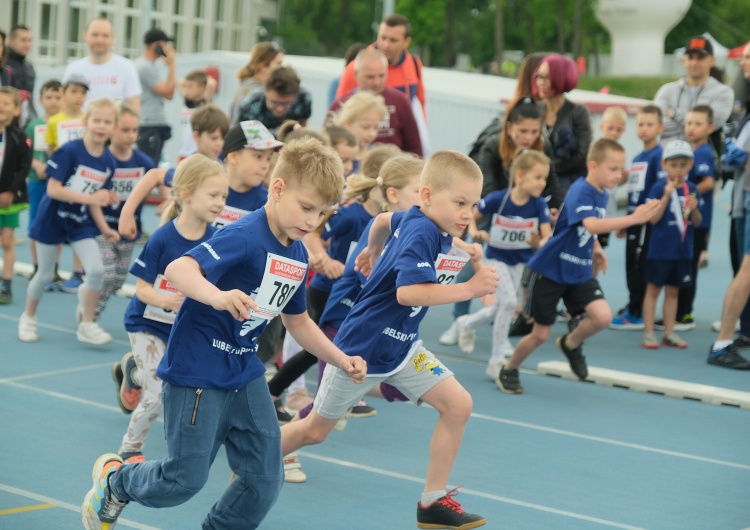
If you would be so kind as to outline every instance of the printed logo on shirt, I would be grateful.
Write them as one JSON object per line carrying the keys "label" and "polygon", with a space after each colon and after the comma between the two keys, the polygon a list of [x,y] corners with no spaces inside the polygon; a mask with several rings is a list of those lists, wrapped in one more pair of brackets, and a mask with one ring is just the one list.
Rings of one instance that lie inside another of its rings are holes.
{"label": "printed logo on shirt", "polygon": [[691,277],[690,275],[687,275],[683,278],[683,282],[686,283],[691,281]]}
{"label": "printed logo on shirt", "polygon": [[220,257],[212,247],[211,245],[206,242],[204,242],[200,245],[204,246],[209,253],[215,260],[220,260],[221,258]]}
{"label": "printed logo on shirt", "polygon": [[577,227],[578,243],[579,248],[584,247],[588,242],[592,238],[592,234],[582,225]]}
{"label": "printed logo on shirt", "polygon": [[421,262],[420,264],[419,262],[417,266],[418,268],[431,267],[431,264],[428,262]]}
{"label": "printed logo on shirt", "polygon": [[697,170],[696,170],[698,174],[704,174],[708,173],[709,169],[709,165],[704,163],[699,165],[698,164]]}

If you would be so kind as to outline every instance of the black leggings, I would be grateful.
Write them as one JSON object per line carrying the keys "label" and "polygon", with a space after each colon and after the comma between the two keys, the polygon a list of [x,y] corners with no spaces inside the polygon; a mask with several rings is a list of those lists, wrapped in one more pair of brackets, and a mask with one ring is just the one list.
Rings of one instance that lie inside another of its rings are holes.
{"label": "black leggings", "polygon": [[695,298],[697,287],[697,279],[699,267],[698,268],[701,253],[707,249],[709,230],[704,228],[694,228],[694,243],[692,264],[692,277],[693,281],[691,285],[679,289],[677,313],[677,318],[679,319],[684,316],[693,313],[693,303]]}

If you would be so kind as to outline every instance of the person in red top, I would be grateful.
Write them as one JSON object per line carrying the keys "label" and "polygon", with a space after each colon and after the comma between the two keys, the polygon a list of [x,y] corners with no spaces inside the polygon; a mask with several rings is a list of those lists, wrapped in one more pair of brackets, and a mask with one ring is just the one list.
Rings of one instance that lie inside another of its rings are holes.
{"label": "person in red top", "polygon": [[385,55],[378,49],[370,48],[359,51],[354,62],[357,87],[335,100],[329,109],[327,122],[351,96],[359,90],[365,90],[380,95],[384,98],[389,115],[378,124],[378,134],[375,142],[393,144],[403,151],[410,152],[420,157],[424,156],[418,127],[414,115],[411,103],[405,94],[394,88],[387,86],[388,61]]}
{"label": "person in red top", "polygon": [[[408,19],[402,15],[394,14],[384,18],[379,27],[377,41],[370,46],[381,50],[388,60],[387,86],[401,91],[407,94],[411,101],[415,96],[420,101],[423,112],[425,108],[425,96],[422,75],[422,64],[420,60],[410,55],[408,48],[411,42],[411,25]],[[342,75],[336,95],[337,99],[356,88],[357,84],[353,61],[345,69]]]}

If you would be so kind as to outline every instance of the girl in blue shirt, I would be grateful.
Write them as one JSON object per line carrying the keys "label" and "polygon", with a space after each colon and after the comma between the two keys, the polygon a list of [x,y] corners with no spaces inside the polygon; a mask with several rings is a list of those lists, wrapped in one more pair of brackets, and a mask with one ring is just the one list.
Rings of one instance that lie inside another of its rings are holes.
{"label": "girl in blue shirt", "polygon": [[131,344],[132,352],[125,355],[120,362],[113,364],[112,372],[117,388],[120,407],[127,414],[133,413],[129,425],[118,452],[123,461],[128,463],[144,461],[142,450],[147,434],[162,409],[162,382],[156,375],[156,370],[164,354],[173,323],[184,298],[163,276],[167,265],[191,249],[209,239],[217,229],[210,225],[223,208],[228,192],[228,179],[221,164],[196,153],[178,166],[173,185],[175,200],[168,206],[163,215],[164,224],[152,234],[139,257],[135,261],[129,271],[136,277],[136,296],[132,298],[126,310],[124,322]]}
{"label": "girl in blue shirt", "polygon": [[[551,235],[550,213],[546,202],[541,196],[546,184],[550,168],[550,158],[538,151],[525,151],[514,160],[510,171],[512,188],[493,192],[480,201],[474,219],[469,228],[469,232],[475,241],[488,243],[486,254],[488,264],[496,270],[500,279],[497,295],[492,299],[488,299],[489,305],[472,314],[459,317],[456,322],[459,348],[465,353],[472,353],[475,345],[476,328],[479,324],[494,322],[492,353],[486,372],[494,381],[498,376],[505,357],[510,358],[514,348],[508,339],[510,327],[519,301],[518,295],[524,268],[536,249],[544,245]],[[477,231],[475,220],[483,216],[492,217],[488,231]]]}
{"label": "girl in blue shirt", "polygon": [[104,98],[90,102],[83,119],[85,133],[82,139],[68,142],[52,154],[46,170],[48,176],[47,193],[40,203],[37,214],[29,230],[29,237],[37,242],[38,270],[28,285],[26,308],[19,321],[18,336],[21,341],[34,342],[38,340],[36,311],[46,284],[53,280],[58,246],[68,241],[86,269],[86,279],[78,292],[79,300],[77,337],[79,341],[94,344],[105,344],[112,341],[112,336],[100,328],[94,320],[95,309],[102,289],[104,269],[100,253],[95,238],[100,235],[113,242],[119,239],[118,233],[106,224],[102,208],[120,201],[111,189],[115,163],[105,146],[117,123],[119,112],[117,104],[111,99]]}

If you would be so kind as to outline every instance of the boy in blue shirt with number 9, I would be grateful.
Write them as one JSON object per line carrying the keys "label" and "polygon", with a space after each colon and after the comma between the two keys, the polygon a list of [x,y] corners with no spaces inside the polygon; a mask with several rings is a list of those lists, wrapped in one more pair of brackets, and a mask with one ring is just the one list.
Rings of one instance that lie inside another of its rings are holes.
{"label": "boy in blue shirt with number 9", "polygon": [[263,365],[257,357],[258,337],[271,319],[281,313],[286,328],[306,350],[337,367],[355,382],[363,382],[367,366],[360,357],[349,357],[333,345],[306,313],[304,289],[299,289],[307,274],[307,254],[300,240],[320,224],[326,211],[337,202],[343,191],[343,167],[337,155],[312,138],[285,145],[274,171],[266,205],[221,230],[168,266],[164,276],[185,296],[156,375],[163,380],[164,411],[168,456],[163,460],[123,465],[120,456],[106,453],[97,460],[93,472],[94,484],[81,505],[83,524],[88,529],[112,528],[125,505],[132,500],[148,507],[170,507],[186,502],[207,482],[209,468],[220,446],[224,444],[229,464],[236,476],[203,521],[202,528],[256,529],[276,501],[284,478],[279,426],[263,374]]}
{"label": "boy in blue shirt with number 9", "polygon": [[532,331],[518,343],[511,359],[501,370],[496,382],[501,391],[512,394],[522,394],[518,371],[522,363],[534,350],[547,341],[556,318],[557,303],[562,298],[572,317],[585,312],[587,316],[573,331],[558,338],[556,344],[568,360],[572,371],[582,380],[588,376],[588,370],[581,346],[585,340],[611,324],[612,312],[595,277],[597,271],[607,272],[606,256],[595,235],[619,230],[650,221],[658,207],[652,203],[640,205],[629,215],[611,219],[604,219],[609,196],[604,189],[614,187],[621,178],[626,161],[624,148],[615,140],[604,138],[595,141],[589,152],[587,162],[587,176],[579,178],[568,190],[552,238],[528,261],[528,267],[534,272],[528,289],[527,308],[535,321]]}

